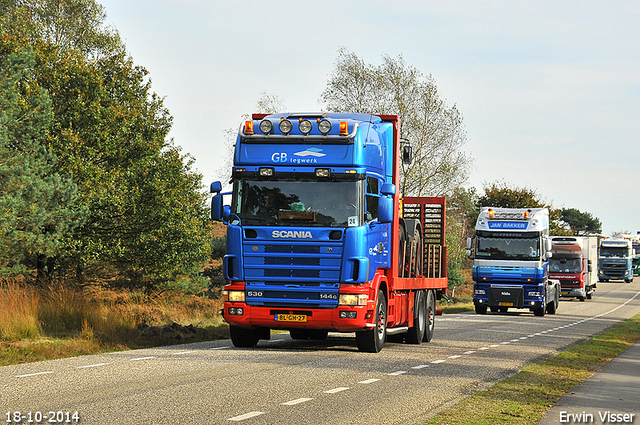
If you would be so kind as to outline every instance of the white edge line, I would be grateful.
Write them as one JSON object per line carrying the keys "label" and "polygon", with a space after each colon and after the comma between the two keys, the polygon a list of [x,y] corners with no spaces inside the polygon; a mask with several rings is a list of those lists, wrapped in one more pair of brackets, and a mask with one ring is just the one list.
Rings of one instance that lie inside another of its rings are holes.
{"label": "white edge line", "polygon": [[190,350],[192,351],[187,351],[174,353],[174,355],[181,355],[185,354],[194,353],[198,351],[196,350]]}
{"label": "white edge line", "polygon": [[39,375],[50,374],[55,373],[52,371],[43,371],[45,372],[30,373],[32,374],[16,375],[15,377],[19,378],[26,377],[36,376]]}
{"label": "white edge line", "polygon": [[150,356],[146,357],[142,357],[138,358],[130,359],[130,361],[134,361],[145,360],[150,359],[157,358],[157,356]]}
{"label": "white edge line", "polygon": [[462,356],[460,355],[455,355],[447,357],[450,359],[454,359],[459,358]]}
{"label": "white edge line", "polygon": [[436,360],[434,361],[430,362],[433,364],[435,364],[443,363],[447,360]]}
{"label": "white edge line", "polygon": [[420,365],[412,367],[412,369],[420,369],[429,367],[429,365],[423,364],[421,365]]}
{"label": "white edge line", "polygon": [[213,347],[209,349],[211,350],[219,350],[232,348],[229,346],[223,346],[221,347]]}
{"label": "white edge line", "polygon": [[395,371],[397,372],[389,373],[387,374],[391,376],[396,376],[400,375],[405,374],[408,372],[406,371]]}

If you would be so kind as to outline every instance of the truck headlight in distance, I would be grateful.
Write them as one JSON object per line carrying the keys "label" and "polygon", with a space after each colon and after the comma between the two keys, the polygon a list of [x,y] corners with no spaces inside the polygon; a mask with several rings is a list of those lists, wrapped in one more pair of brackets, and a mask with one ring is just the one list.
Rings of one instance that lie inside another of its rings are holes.
{"label": "truck headlight in distance", "polygon": [[265,134],[270,134],[273,130],[273,124],[271,121],[267,120],[264,120],[260,122],[259,127],[261,131]]}
{"label": "truck headlight in distance", "polygon": [[312,127],[312,123],[308,120],[301,120],[299,123],[299,129],[301,132],[302,133],[306,135],[311,131]]}
{"label": "truck headlight in distance", "polygon": [[222,293],[223,299],[224,301],[233,302],[244,302],[245,300],[245,292],[243,291],[235,291],[223,290]]}
{"label": "truck headlight in distance", "polygon": [[321,133],[321,134],[325,135],[329,133],[331,129],[331,122],[327,120],[320,120],[318,124],[318,129]]}
{"label": "truck headlight in distance", "polygon": [[358,305],[362,306],[367,305],[368,295],[364,294],[339,294],[339,305],[348,305],[353,306]]}
{"label": "truck headlight in distance", "polygon": [[315,170],[315,175],[318,177],[329,177],[330,175],[330,169],[320,168],[316,169]]}
{"label": "truck headlight in distance", "polygon": [[288,134],[290,133],[292,129],[292,125],[291,121],[284,119],[280,122],[279,127],[280,131],[284,134]]}

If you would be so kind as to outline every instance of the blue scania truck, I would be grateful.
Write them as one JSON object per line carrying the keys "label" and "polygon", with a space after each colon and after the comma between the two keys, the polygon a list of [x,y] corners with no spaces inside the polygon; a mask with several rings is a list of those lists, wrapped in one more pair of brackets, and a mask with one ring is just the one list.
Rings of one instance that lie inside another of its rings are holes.
{"label": "blue scania truck", "polygon": [[537,316],[556,313],[560,292],[559,280],[549,279],[549,262],[552,246],[549,236],[549,213],[547,208],[502,208],[482,207],[475,228],[475,238],[469,238],[467,242],[467,254],[475,259],[472,271],[474,283],[474,304],[476,313],[485,314],[489,308],[491,312],[506,312],[511,308],[528,308]]}
{"label": "blue scania truck", "polygon": [[[404,335],[406,342],[417,344],[431,339],[434,331],[435,302],[447,291],[445,235],[445,199],[438,197],[400,197],[398,192],[401,161],[410,161],[410,150],[400,144],[397,116],[344,113],[285,113],[272,115],[256,114],[241,125],[236,142],[232,174],[233,192],[223,193],[220,181],[212,183],[211,218],[227,224],[227,252],[223,261],[224,276],[229,282],[224,291],[224,319],[230,326],[231,339],[235,346],[253,347],[262,339],[269,339],[271,329],[288,330],[293,339],[326,339],[328,332],[355,332],[357,349],[367,352],[380,352],[388,334]],[[230,195],[230,205],[225,205],[224,195]]]}

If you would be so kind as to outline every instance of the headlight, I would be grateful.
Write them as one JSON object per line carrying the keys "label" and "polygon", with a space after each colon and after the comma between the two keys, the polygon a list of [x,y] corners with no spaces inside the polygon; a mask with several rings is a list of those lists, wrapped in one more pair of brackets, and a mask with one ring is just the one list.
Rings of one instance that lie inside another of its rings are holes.
{"label": "headlight", "polygon": [[243,291],[229,291],[226,290],[222,291],[223,300],[225,301],[232,302],[244,302],[245,300],[245,292]]}
{"label": "headlight", "polygon": [[368,300],[368,295],[364,294],[339,294],[339,305],[366,305]]}
{"label": "headlight", "polygon": [[301,132],[302,133],[306,135],[307,134],[311,131],[312,127],[312,125],[310,121],[306,120],[303,120],[299,122],[299,129]]}
{"label": "headlight", "polygon": [[485,294],[485,290],[481,289],[477,289],[474,291],[475,295],[483,295]]}
{"label": "headlight", "polygon": [[540,294],[542,293],[534,291],[530,291],[529,293],[528,291],[528,296],[538,297],[542,295]]}
{"label": "headlight", "polygon": [[271,133],[273,129],[273,125],[271,121],[267,120],[264,120],[260,122],[259,127],[261,131],[265,134],[267,134]]}
{"label": "headlight", "polygon": [[330,121],[326,120],[321,120],[318,125],[318,128],[320,132],[324,135],[328,134],[331,129],[331,125]]}
{"label": "headlight", "polygon": [[287,120],[282,120],[279,125],[279,128],[281,132],[285,134],[289,134],[290,133],[292,129],[292,125],[291,121]]}

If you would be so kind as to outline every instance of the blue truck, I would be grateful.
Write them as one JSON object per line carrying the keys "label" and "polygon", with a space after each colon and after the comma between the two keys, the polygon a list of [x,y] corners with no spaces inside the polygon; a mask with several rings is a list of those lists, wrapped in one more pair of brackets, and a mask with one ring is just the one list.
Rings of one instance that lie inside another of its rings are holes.
{"label": "blue truck", "polygon": [[492,312],[507,312],[510,308],[529,309],[537,316],[556,313],[560,292],[559,280],[549,279],[549,260],[552,256],[549,234],[549,213],[547,208],[504,208],[482,207],[475,228],[475,237],[467,239],[467,255],[474,259],[472,274],[474,282],[474,306],[477,314],[486,314],[488,308]]}
{"label": "blue truck", "polygon": [[599,281],[606,282],[618,279],[623,280],[628,283],[632,282],[634,278],[633,269],[633,260],[635,256],[635,251],[633,248],[632,241],[628,239],[601,239],[600,244],[598,263],[599,268],[598,271]]}
{"label": "blue truck", "polygon": [[[358,349],[367,352],[380,352],[388,334],[397,334],[409,343],[428,341],[433,337],[437,301],[447,290],[445,234],[445,199],[438,197],[399,197],[400,161],[410,162],[411,151],[400,143],[397,116],[348,113],[283,113],[279,114],[255,114],[241,125],[235,147],[231,192],[223,193],[221,182],[212,182],[211,217],[227,224],[227,253],[223,260],[224,277],[229,281],[223,292],[224,301],[223,318],[230,326],[230,335],[234,346],[253,347],[262,339],[269,339],[271,330],[288,330],[293,339],[326,339],[329,331],[354,333]],[[231,205],[224,204],[224,195],[231,195]]]}

